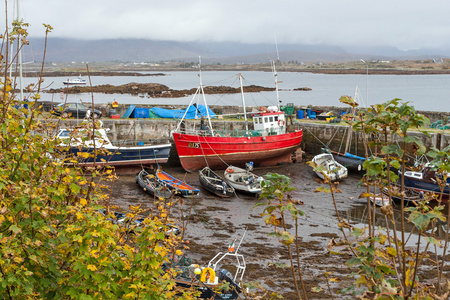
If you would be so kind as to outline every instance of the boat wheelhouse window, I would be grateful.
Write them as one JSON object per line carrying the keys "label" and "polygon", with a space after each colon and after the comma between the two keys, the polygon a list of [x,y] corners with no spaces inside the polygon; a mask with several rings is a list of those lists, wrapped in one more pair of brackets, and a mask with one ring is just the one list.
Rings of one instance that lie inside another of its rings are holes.
{"label": "boat wheelhouse window", "polygon": [[254,118],[255,122],[255,124],[258,124],[258,120],[259,122],[258,118]]}
{"label": "boat wheelhouse window", "polygon": [[278,116],[275,116],[274,118],[275,122],[278,122]]}
{"label": "boat wheelhouse window", "polygon": [[268,121],[268,117],[264,117],[264,122],[267,123]]}
{"label": "boat wheelhouse window", "polygon": [[269,122],[273,122],[273,117],[271,117],[273,116],[269,117]]}
{"label": "boat wheelhouse window", "polygon": [[259,123],[262,124],[263,122],[263,118],[261,117],[259,118],[257,119],[259,119]]}
{"label": "boat wheelhouse window", "polygon": [[69,131],[68,130],[64,130],[60,132],[59,137],[69,137]]}

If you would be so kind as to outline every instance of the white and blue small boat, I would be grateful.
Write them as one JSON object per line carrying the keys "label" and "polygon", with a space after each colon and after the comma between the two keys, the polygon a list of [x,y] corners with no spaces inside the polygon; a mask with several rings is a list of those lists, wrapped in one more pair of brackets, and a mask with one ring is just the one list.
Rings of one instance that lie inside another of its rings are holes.
{"label": "white and blue small boat", "polygon": [[246,170],[235,166],[229,166],[224,172],[224,177],[231,187],[238,191],[254,194],[259,194],[262,190],[261,183],[263,180],[263,178],[252,173],[251,170],[253,170],[253,163],[246,163]]}
{"label": "white and blue small boat", "polygon": [[63,81],[63,84],[68,85],[86,85],[87,81],[86,80],[81,78],[81,74],[78,78],[74,78]]}
{"label": "white and blue small boat", "polygon": [[328,153],[323,153],[315,156],[312,160],[316,165],[322,167],[322,171],[315,171],[315,172],[319,178],[323,179],[327,178],[331,181],[338,181],[343,179],[348,176],[348,172],[347,168],[342,165],[335,160],[332,154]]}
{"label": "white and blue small boat", "polygon": [[[122,174],[128,173],[133,174],[144,166],[162,164],[168,161],[172,145],[169,141],[162,142],[149,140],[132,143],[132,141],[122,142],[112,143],[106,134],[109,129],[103,128],[102,122],[98,120],[99,127],[95,129],[96,135],[94,139],[89,139],[85,141],[81,137],[89,134],[87,129],[83,128],[76,131],[71,129],[60,129],[56,136],[60,141],[60,146],[64,147],[66,152],[78,160],[81,167],[105,166],[112,166],[120,170]],[[86,155],[82,153],[88,153],[91,155]],[[67,162],[70,164],[69,156]],[[130,142],[133,146],[129,146]]]}

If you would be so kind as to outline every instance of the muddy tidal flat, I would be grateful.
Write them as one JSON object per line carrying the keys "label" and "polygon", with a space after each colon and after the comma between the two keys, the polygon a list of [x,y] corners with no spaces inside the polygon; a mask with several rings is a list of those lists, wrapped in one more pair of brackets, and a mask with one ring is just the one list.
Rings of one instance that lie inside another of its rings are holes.
{"label": "muddy tidal flat", "polygon": [[[247,232],[239,250],[245,256],[247,267],[243,278],[247,282],[258,281],[266,288],[283,294],[284,299],[296,299],[290,271],[284,264],[288,264],[288,253],[286,247],[280,244],[276,238],[267,235],[273,229],[265,224],[263,218],[259,215],[262,211],[261,207],[252,209],[256,203],[261,202],[257,197],[238,193],[234,198],[220,199],[201,188],[197,173],[189,174],[181,168],[163,168],[166,172],[201,189],[200,196],[193,200],[193,208],[186,231],[185,239],[189,241],[189,248],[186,252],[196,263],[205,264],[218,252],[226,250],[229,243],[236,237],[240,239],[246,227]],[[321,185],[310,167],[304,162],[270,168],[255,169],[254,173],[261,176],[269,172],[279,173],[288,176],[292,179],[292,184],[297,190],[290,193],[292,197],[303,202],[300,207],[307,215],[300,220],[301,254],[300,261],[310,299],[328,299],[329,295],[324,292],[312,293],[311,288],[319,286],[326,290],[326,281],[323,273],[328,271],[332,277],[341,277],[345,283],[345,274],[350,273],[344,262],[351,257],[345,254],[338,257],[328,254],[327,246],[331,238],[337,238],[341,236],[337,223],[333,204],[330,194],[313,192]],[[153,199],[136,184],[134,176],[120,176],[114,183],[112,194],[112,204],[117,205],[126,210],[129,205],[140,205],[144,208],[151,208]],[[362,215],[364,204],[356,200],[362,190],[356,186],[360,178],[356,175],[352,175],[340,183],[342,193],[337,195],[337,202],[342,216],[356,221]],[[343,287],[341,282],[340,286],[331,286],[336,291]],[[222,175],[223,170],[217,172]]]}

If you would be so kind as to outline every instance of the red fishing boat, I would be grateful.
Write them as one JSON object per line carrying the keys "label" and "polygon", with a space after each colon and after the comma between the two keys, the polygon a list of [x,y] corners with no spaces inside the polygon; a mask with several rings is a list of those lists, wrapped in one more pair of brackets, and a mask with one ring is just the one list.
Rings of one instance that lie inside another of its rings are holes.
{"label": "red fishing boat", "polygon": [[[173,133],[174,140],[182,167],[189,172],[199,170],[208,165],[212,169],[224,169],[229,165],[244,166],[246,162],[252,161],[256,167],[261,166],[272,166],[292,162],[294,157],[300,157],[301,153],[300,145],[302,138],[302,130],[291,125],[287,126],[285,114],[278,106],[271,106],[256,113],[252,113],[253,121],[253,129],[249,129],[242,86],[242,78],[239,73],[243,103],[245,123],[245,130],[239,133],[213,130],[209,115],[203,117],[199,128],[181,129],[183,123],[184,115],[177,128]],[[204,117],[208,117],[209,125],[205,125]],[[200,81],[199,92],[203,93],[200,75]]]}

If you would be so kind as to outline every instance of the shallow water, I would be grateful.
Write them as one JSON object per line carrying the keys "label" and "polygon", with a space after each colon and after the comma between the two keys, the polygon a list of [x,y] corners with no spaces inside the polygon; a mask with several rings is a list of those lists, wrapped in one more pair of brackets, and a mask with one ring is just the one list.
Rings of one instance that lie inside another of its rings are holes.
{"label": "shallow water", "polygon": [[[296,72],[278,72],[278,78],[280,91],[279,95],[283,105],[291,103],[297,106],[317,105],[338,106],[346,106],[339,103],[339,98],[344,95],[354,96],[356,87],[359,86],[358,101],[363,107],[399,98],[412,103],[417,110],[448,112],[448,97],[450,90],[448,83],[450,79],[450,75],[367,75],[362,71],[360,75],[352,74],[319,74]],[[167,76],[146,77],[126,76],[91,76],[92,85],[100,85],[104,84],[121,85],[133,82],[140,83],[161,83],[175,90],[197,88],[200,83],[196,71],[179,71],[177,72],[164,72]],[[122,104],[149,104],[153,105],[168,104],[181,104],[188,105],[192,98],[191,96],[180,98],[151,98],[146,95],[135,96],[127,94],[102,94],[98,93],[94,95],[95,103],[109,103],[115,100]],[[202,74],[203,86],[226,86],[239,87],[238,71],[209,71]],[[244,85],[258,85],[266,87],[274,87],[274,78],[271,72],[249,71],[243,73],[244,79]],[[276,105],[276,92],[263,92],[261,93],[246,93],[245,99],[247,106]],[[209,105],[241,105],[242,101],[240,94],[220,95],[207,95],[207,101]],[[63,77],[46,77],[43,86],[51,88],[62,88]],[[66,96],[41,92],[41,100],[63,102]],[[68,101],[78,101],[91,102],[91,94],[68,94]],[[27,77],[23,79],[25,86],[31,83],[36,83],[36,78]],[[309,87],[311,91],[297,91],[293,89]]]}

